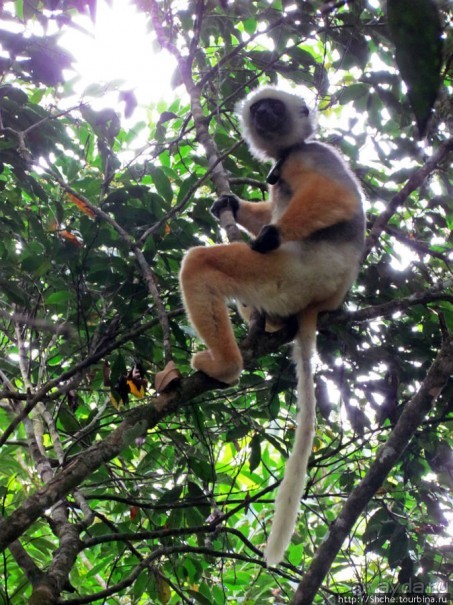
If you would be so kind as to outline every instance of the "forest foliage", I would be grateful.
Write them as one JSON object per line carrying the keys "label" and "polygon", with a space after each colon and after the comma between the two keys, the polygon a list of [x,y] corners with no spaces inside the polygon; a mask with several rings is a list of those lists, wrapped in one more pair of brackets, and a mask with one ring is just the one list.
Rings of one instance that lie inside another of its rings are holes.
{"label": "forest foliage", "polygon": [[[98,109],[97,102],[113,85],[94,82],[82,99],[73,96],[73,58],[59,43],[59,33],[75,24],[79,12],[96,18],[96,0],[22,0],[0,4],[0,547],[0,602],[8,605],[65,603],[206,604],[336,603],[338,595],[446,593],[453,562],[450,541],[453,464],[451,446],[453,292],[451,266],[453,112],[452,97],[453,42],[448,2],[394,0],[339,2],[244,0],[133,1],[146,22],[157,52],[171,53],[176,60],[173,102],[146,104],[116,82],[117,106]],[[283,564],[267,570],[261,555],[273,514],[273,500],[294,435],[295,377],[288,353],[292,323],[271,336],[257,326],[249,333],[232,307],[232,316],[247,367],[238,385],[227,389],[189,368],[191,352],[202,346],[184,316],[177,277],[184,251],[195,245],[212,245],[226,238],[208,209],[225,188],[248,200],[263,200],[268,167],[256,161],[241,142],[234,104],[263,82],[299,89],[318,110],[319,137],[344,153],[364,188],[367,217],[367,247],[360,275],[341,310],[320,317],[316,369],[318,417],[315,447],[297,529]],[[166,368],[167,386],[157,395],[155,379]]]}

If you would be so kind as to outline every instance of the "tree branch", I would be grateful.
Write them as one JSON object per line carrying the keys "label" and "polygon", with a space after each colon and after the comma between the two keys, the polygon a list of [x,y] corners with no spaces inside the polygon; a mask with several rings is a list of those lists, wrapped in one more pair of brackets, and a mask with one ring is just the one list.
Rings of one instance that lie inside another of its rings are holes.
{"label": "tree branch", "polygon": [[231,559],[246,562],[251,562],[264,568],[265,564],[264,561],[258,561],[242,554],[225,551],[219,551],[205,547],[194,547],[186,545],[180,546],[174,546],[157,548],[147,557],[140,562],[127,577],[109,588],[89,596],[66,600],[64,601],[65,605],[80,605],[89,603],[106,598],[132,585],[142,570],[149,566],[153,562],[165,556],[169,556],[175,554],[186,554],[191,553],[203,555],[211,557],[216,557],[222,560]]}
{"label": "tree branch", "polygon": [[[45,510],[64,497],[103,464],[116,456],[133,442],[136,437],[142,435],[149,429],[155,427],[166,415],[174,415],[179,406],[190,404],[195,397],[214,389],[225,388],[226,385],[215,380],[200,372],[183,379],[174,391],[157,396],[150,404],[134,408],[121,424],[103,441],[92,446],[76,457],[44,486],[38,490],[22,503],[9,518],[0,521],[0,551],[17,538],[41,516]],[[248,339],[242,347],[246,368],[255,363],[257,349],[262,354],[273,350],[293,338],[293,327],[291,323],[279,332],[255,334],[252,342]],[[0,443],[4,443],[19,423],[55,384],[70,377],[82,368],[87,367],[118,346],[116,341],[60,376],[57,381],[49,381],[44,388],[37,392],[3,434]],[[225,515],[229,516],[235,512],[231,511]]]}
{"label": "tree branch", "polygon": [[45,384],[31,397],[25,393],[17,393],[11,392],[8,388],[5,392],[0,392],[0,398],[4,397],[19,401],[26,400],[27,404],[17,415],[0,437],[0,447],[5,444],[7,440],[17,427],[30,413],[34,409],[36,405],[46,397],[53,397],[48,395],[49,391],[55,388],[58,392],[54,396],[59,396],[62,391],[62,386],[71,378],[99,361],[113,351],[150,328],[156,325],[157,320],[153,319],[128,332],[121,337],[115,340],[109,340],[107,344],[78,363],[71,368]]}
{"label": "tree branch", "polygon": [[35,328],[38,331],[43,331],[66,337],[73,337],[75,334],[75,330],[68,323],[64,322],[60,323],[50,322],[43,319],[36,318],[16,312],[11,313],[0,308],[0,317],[4,318],[9,321],[16,323],[14,324],[24,325]]}
{"label": "tree branch", "polygon": [[410,194],[422,185],[427,176],[437,168],[441,161],[445,159],[453,149],[453,137],[442,143],[434,154],[428,159],[424,165],[415,171],[404,186],[390,201],[387,207],[379,216],[375,221],[368,236],[364,253],[363,258],[366,258],[377,242],[381,233],[385,228],[389,220],[397,210],[399,206],[403,206]]}
{"label": "tree branch", "polygon": [[201,386],[202,392],[220,384],[212,379],[205,381],[199,372],[184,381],[183,389],[169,395],[162,395],[154,399],[154,404],[149,404],[142,407],[135,408],[119,426],[102,442],[89,448],[75,458],[43,486],[22,503],[9,518],[0,521],[0,551],[17,538],[41,516],[45,510],[52,506],[85,480],[92,473],[104,463],[110,460],[131,444],[135,438],[144,434],[146,430],[153,427],[168,414],[174,412],[178,405],[188,402],[199,392]]}
{"label": "tree branch", "polygon": [[53,179],[62,187],[64,191],[81,200],[90,210],[94,215],[110,225],[119,235],[123,241],[134,254],[142,276],[147,286],[149,292],[155,304],[159,321],[163,334],[163,346],[165,354],[165,361],[168,362],[171,358],[171,347],[170,330],[168,318],[157,284],[157,280],[137,242],[106,212],[93,204],[84,196],[79,192],[73,189],[58,176],[55,172],[52,171],[47,174]]}
{"label": "tree branch", "polygon": [[448,250],[447,245],[444,253],[435,250],[428,244],[412,238],[403,234],[400,230],[392,226],[386,225],[385,230],[386,232],[409,248],[413,249],[418,255],[428,255],[441,260],[447,264],[449,263],[448,254]]}
{"label": "tree branch", "polygon": [[32,585],[39,580],[43,573],[19,541],[17,540],[9,544],[9,549],[14,559],[24,572],[27,578]]}
{"label": "tree branch", "polygon": [[[202,144],[205,150],[213,184],[218,195],[231,193],[228,177],[221,160],[221,155],[213,138],[209,132],[209,121],[204,114],[201,98],[202,85],[194,82],[191,69],[193,60],[193,54],[188,57],[183,57],[177,48],[168,38],[161,22],[158,6],[156,0],[150,0],[151,15],[155,31],[160,45],[170,51],[176,59],[185,86],[190,98],[191,110],[198,141]],[[226,232],[229,242],[242,241],[241,233],[235,222],[233,213],[228,210],[223,210],[220,217],[220,224]],[[201,52],[201,48],[190,49],[194,52]],[[201,28],[201,23],[197,23],[197,27]],[[201,11],[197,16],[201,19]]]}
{"label": "tree branch", "polygon": [[355,523],[400,457],[414,434],[443,388],[447,380],[453,373],[453,336],[450,336],[443,345],[438,355],[427,374],[418,392],[405,407],[399,419],[385,444],[380,450],[375,460],[364,478],[348,497],[339,516],[331,526],[328,535],[317,551],[310,566],[299,585],[292,601],[292,605],[310,605],[319,589],[346,537],[352,529]]}
{"label": "tree branch", "polygon": [[[422,304],[424,305],[435,302],[444,301],[453,303],[453,294],[448,293],[448,286],[443,284],[429,291],[417,292],[410,295],[404,298],[392,300],[382,304],[364,308],[353,312],[341,311],[329,313],[328,317],[335,317],[335,322],[342,323],[359,323],[380,317],[387,317],[399,312],[403,311],[415,305]],[[322,317],[320,321],[322,326],[324,321]]]}

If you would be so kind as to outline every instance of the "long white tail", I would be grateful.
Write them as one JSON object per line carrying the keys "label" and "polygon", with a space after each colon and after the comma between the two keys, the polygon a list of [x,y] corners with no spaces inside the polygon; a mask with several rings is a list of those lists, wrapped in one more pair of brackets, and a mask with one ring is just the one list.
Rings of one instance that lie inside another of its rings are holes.
{"label": "long white tail", "polygon": [[286,465],[283,481],[280,485],[275,503],[275,513],[268,541],[264,551],[264,557],[268,565],[276,565],[281,561],[292,536],[296,523],[305,483],[307,465],[312,449],[315,430],[316,408],[312,367],[311,363],[315,348],[316,340],[316,334],[317,310],[307,309],[299,317],[299,330],[293,346],[293,358],[296,365],[299,412],[297,416],[297,427],[293,449]]}

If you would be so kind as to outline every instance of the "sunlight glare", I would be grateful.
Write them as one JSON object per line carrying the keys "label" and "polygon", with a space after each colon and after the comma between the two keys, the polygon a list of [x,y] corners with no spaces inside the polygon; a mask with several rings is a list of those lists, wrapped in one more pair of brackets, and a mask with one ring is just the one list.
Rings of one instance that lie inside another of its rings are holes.
{"label": "sunlight glare", "polygon": [[[82,95],[89,85],[94,83],[103,85],[113,81],[123,90],[133,89],[141,105],[162,100],[171,99],[174,95],[170,81],[175,69],[175,60],[167,53],[163,51],[157,54],[153,48],[153,37],[142,14],[137,13],[134,7],[124,0],[113,0],[110,7],[104,0],[98,3],[95,25],[87,15],[79,15],[75,20],[78,28],[69,28],[61,35],[60,44],[72,54],[75,60],[73,67],[80,77],[74,86],[77,94]],[[113,97],[117,103],[117,96],[112,94],[96,100],[96,106],[104,107],[111,102]]]}

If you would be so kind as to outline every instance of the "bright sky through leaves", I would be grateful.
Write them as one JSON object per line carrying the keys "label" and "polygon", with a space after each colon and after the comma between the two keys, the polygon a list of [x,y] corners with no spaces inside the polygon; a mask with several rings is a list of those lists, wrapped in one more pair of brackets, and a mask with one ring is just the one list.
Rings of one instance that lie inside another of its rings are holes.
{"label": "bright sky through leaves", "polygon": [[[164,53],[155,54],[152,45],[152,40],[146,20],[125,0],[112,0],[110,7],[105,1],[99,1],[95,25],[88,16],[79,17],[76,21],[81,29],[67,28],[61,38],[60,44],[70,51],[75,60],[74,67],[80,78],[75,90],[80,94],[92,83],[106,83],[114,81],[121,89],[134,89],[140,103],[144,104],[164,98],[171,98],[170,80],[174,69],[174,63],[170,57]],[[104,106],[109,105],[110,97],[103,96],[96,105]]]}

